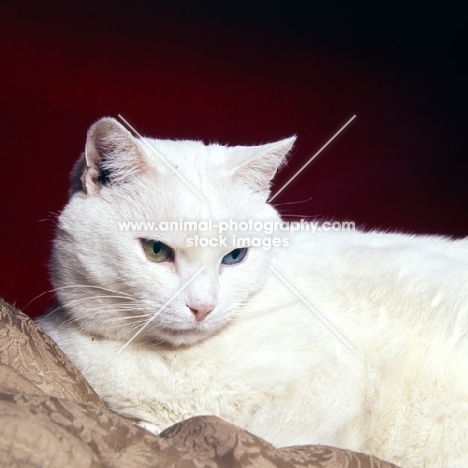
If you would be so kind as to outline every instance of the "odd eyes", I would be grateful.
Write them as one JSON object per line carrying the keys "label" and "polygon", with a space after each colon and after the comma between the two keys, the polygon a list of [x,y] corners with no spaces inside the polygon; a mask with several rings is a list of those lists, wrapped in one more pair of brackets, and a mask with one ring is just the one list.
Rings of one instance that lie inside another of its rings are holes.
{"label": "odd eyes", "polygon": [[[142,239],[141,242],[146,256],[151,262],[160,263],[172,260],[173,258],[173,250],[163,243],[159,241]],[[237,248],[225,255],[222,259],[221,263],[225,265],[235,265],[241,263],[246,257],[248,249],[246,248]]]}
{"label": "odd eyes", "polygon": [[246,248],[238,248],[233,250],[223,257],[223,258],[221,263],[227,265],[234,265],[242,262],[246,256],[248,249]]}
{"label": "odd eyes", "polygon": [[153,240],[148,240],[142,239],[141,241],[145,253],[148,259],[156,263],[160,263],[171,260],[173,256],[173,252],[171,248],[161,242]]}

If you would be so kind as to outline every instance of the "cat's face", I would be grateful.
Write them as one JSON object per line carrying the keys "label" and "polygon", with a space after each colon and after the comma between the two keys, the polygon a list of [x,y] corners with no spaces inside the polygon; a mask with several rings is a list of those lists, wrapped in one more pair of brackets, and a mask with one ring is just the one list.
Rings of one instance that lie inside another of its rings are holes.
{"label": "cat's face", "polygon": [[[271,179],[294,142],[294,138],[258,147],[226,147],[189,141],[138,140],[133,138],[122,126],[112,119],[102,119],[91,128],[88,134],[86,154],[76,164],[72,178],[73,195],[60,217],[51,266],[53,282],[60,302],[71,318],[87,333],[127,340],[140,331],[138,339],[160,341],[178,345],[192,344],[216,332],[229,323],[234,316],[242,317],[243,304],[262,287],[268,265],[274,252],[261,247],[241,247],[238,237],[261,238],[265,233],[246,227],[249,220],[266,221],[279,220],[277,212],[266,203]],[[165,162],[148,147],[149,142]]]}

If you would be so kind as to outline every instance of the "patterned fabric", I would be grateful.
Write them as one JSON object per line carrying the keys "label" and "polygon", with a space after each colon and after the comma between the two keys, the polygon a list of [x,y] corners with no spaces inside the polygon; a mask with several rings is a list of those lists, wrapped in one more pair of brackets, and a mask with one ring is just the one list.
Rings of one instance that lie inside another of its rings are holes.
{"label": "patterned fabric", "polygon": [[324,446],[306,446],[278,449],[254,435],[212,416],[199,416],[172,426],[158,436],[149,433],[129,420],[109,411],[85,379],[56,345],[36,324],[20,311],[0,300],[0,467],[16,468],[125,468],[174,467],[187,468],[262,467],[306,468],[391,468],[396,466],[366,455]]}

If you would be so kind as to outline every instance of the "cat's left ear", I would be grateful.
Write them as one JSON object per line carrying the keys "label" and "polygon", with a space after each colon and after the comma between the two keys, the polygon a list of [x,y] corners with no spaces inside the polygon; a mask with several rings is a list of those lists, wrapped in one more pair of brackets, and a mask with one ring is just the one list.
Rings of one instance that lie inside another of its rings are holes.
{"label": "cat's left ear", "polygon": [[239,178],[256,192],[264,192],[268,193],[272,179],[281,167],[286,163],[287,157],[293,146],[297,136],[293,136],[276,142],[258,146],[242,147],[233,147],[231,157],[231,165],[234,165],[231,174],[234,178]]}

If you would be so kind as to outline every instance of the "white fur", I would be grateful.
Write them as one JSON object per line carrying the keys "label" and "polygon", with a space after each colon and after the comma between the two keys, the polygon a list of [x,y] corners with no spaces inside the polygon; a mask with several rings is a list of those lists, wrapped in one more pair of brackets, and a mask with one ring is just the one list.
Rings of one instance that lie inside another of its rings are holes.
{"label": "white fur", "polygon": [[[468,240],[451,240],[439,237],[357,232],[302,232],[287,235],[290,246],[268,250],[251,248],[245,261],[230,267],[219,262],[232,248],[186,248],[185,240],[197,233],[171,232],[144,233],[119,231],[118,221],[133,220],[280,220],[275,210],[267,202],[269,182],[293,143],[293,139],[254,148],[210,145],[189,141],[146,140],[208,200],[204,204],[146,145],[128,135],[132,143],[119,146],[140,150],[128,156],[100,148],[92,167],[99,171],[100,157],[110,169],[108,182],[99,184],[96,177],[87,177],[84,159],[76,166],[74,178],[82,177],[82,190],[76,180],[74,193],[60,217],[51,267],[60,309],[41,318],[38,323],[53,337],[112,409],[156,432],[193,415],[214,414],[281,446],[314,443],[334,445],[377,455],[404,467],[459,468],[468,466]],[[174,262],[152,263],[145,257],[139,237],[157,239],[174,248]],[[351,352],[270,269],[271,265],[345,337],[358,353]],[[203,266],[204,271],[149,324],[136,340],[117,353],[142,325]],[[114,120],[102,119],[89,133],[91,140],[104,120],[107,138],[123,131]],[[207,305],[215,308],[203,321],[197,322],[189,307]],[[119,170],[119,156],[125,161]]]}

